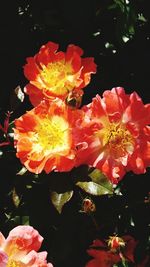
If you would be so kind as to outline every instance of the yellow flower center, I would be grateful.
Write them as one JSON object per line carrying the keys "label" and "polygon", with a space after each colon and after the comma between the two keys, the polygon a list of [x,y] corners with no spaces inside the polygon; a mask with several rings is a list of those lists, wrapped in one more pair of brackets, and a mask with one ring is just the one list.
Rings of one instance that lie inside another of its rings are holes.
{"label": "yellow flower center", "polygon": [[132,136],[130,132],[126,128],[123,124],[113,123],[109,123],[109,125],[108,125],[101,130],[100,130],[98,134],[102,142],[103,147],[106,148],[106,146],[109,150],[109,153],[114,157],[116,158],[125,156],[128,153],[132,153],[133,149],[134,141]]}
{"label": "yellow flower center", "polygon": [[11,259],[8,261],[8,262],[6,267],[21,267],[21,265],[15,261]]}
{"label": "yellow flower center", "polygon": [[57,115],[55,115],[50,118],[41,119],[39,124],[36,128],[37,134],[35,135],[36,141],[36,143],[34,147],[37,150],[44,150],[45,154],[62,152],[63,154],[68,151],[70,147],[69,136],[69,125],[67,121],[63,118]]}
{"label": "yellow flower center", "polygon": [[73,75],[73,71],[71,66],[70,64],[66,64],[62,61],[58,61],[60,62],[49,63],[47,66],[43,65],[42,64],[42,69],[40,73],[37,78],[37,80],[32,82],[32,83],[40,89],[46,88],[45,89],[49,91],[50,91],[55,94],[60,95],[66,94],[66,93],[74,88],[76,80],[75,77],[75,75]]}

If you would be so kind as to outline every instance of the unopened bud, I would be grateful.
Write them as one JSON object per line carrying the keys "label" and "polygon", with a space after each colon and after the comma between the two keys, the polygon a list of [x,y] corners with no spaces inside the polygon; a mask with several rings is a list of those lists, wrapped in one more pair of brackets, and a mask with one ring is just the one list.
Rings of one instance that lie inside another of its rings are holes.
{"label": "unopened bud", "polygon": [[111,249],[116,250],[120,249],[120,248],[125,246],[125,243],[123,239],[119,237],[115,236],[110,236],[108,241],[108,245]]}
{"label": "unopened bud", "polygon": [[83,201],[82,207],[82,211],[86,213],[96,212],[94,211],[96,211],[96,207],[94,203],[91,199],[87,198],[86,197]]}

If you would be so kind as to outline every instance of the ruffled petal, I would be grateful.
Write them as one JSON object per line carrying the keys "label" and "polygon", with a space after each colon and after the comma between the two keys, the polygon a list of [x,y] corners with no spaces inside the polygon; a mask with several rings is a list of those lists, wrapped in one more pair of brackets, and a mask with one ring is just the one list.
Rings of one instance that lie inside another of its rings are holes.
{"label": "ruffled petal", "polygon": [[18,248],[18,251],[25,251],[26,253],[32,250],[38,251],[41,246],[42,240],[43,242],[43,237],[39,234],[37,230],[30,226],[25,226],[25,225],[23,226],[18,226],[11,230],[6,240],[5,247],[6,248],[4,248],[8,255],[12,254],[13,249],[14,251],[14,246]]}
{"label": "ruffled petal", "polygon": [[90,81],[91,74],[96,72],[96,65],[93,58],[81,58],[83,51],[80,47],[73,45],[69,45],[66,52],[58,51],[58,44],[52,42],[48,42],[48,43],[42,46],[37,54],[33,57],[27,58],[27,62],[24,67],[24,73],[26,77],[29,81],[29,85],[25,86],[25,93],[27,93],[31,102],[34,106],[38,105],[42,99],[48,99],[52,97],[58,97],[64,100],[69,96],[71,91],[74,96],[79,94],[74,94],[74,91],[78,90],[81,98],[83,91],[81,94],[81,88],[84,88]]}
{"label": "ruffled petal", "polygon": [[[118,183],[124,176],[126,172],[131,171],[137,174],[145,173],[148,166],[150,166],[150,133],[149,120],[150,114],[149,110],[150,106],[149,104],[144,105],[140,97],[134,92],[128,96],[122,87],[118,87],[108,90],[103,93],[103,99],[98,94],[91,103],[83,107],[83,111],[85,112],[85,120],[82,124],[82,130],[80,126],[80,142],[78,143],[86,142],[87,146],[78,151],[79,160],[84,157],[84,163],[99,169],[105,174],[112,183]],[[93,128],[93,131],[85,132],[88,127]],[[94,130],[93,125],[97,125]]]}
{"label": "ruffled petal", "polygon": [[30,57],[27,58],[27,63],[24,67],[24,74],[27,79],[31,81],[35,80],[37,77],[40,71],[40,70],[35,61],[34,58]]}
{"label": "ruffled petal", "polygon": [[28,96],[29,94],[29,97],[30,101],[33,106],[38,106],[36,105],[40,104],[40,102],[44,99],[44,95],[41,90],[38,90],[37,87],[36,87],[33,85],[29,83],[29,84],[26,85],[24,89],[24,91]]}
{"label": "ruffled petal", "polygon": [[68,107],[62,100],[56,98],[51,101],[47,100],[43,100],[39,105],[22,116],[15,121],[14,135],[15,145],[17,151],[16,155],[29,171],[37,174],[42,172],[44,169],[47,174],[53,170],[62,172],[65,171],[69,171],[75,166],[76,162],[76,146],[78,141],[76,137],[76,132],[78,121],[82,120],[83,112],[79,110],[73,110]]}

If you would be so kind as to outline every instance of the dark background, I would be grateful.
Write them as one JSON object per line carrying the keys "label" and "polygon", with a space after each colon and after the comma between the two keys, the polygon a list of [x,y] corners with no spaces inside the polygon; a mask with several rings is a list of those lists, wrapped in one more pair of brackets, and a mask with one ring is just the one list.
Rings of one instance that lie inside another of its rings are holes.
{"label": "dark background", "polygon": [[[3,1],[0,7],[0,35],[1,39],[0,44],[1,74],[1,89],[0,106],[4,109],[9,108],[9,96],[11,91],[18,85],[24,86],[27,82],[23,74],[23,66],[27,57],[32,56],[39,50],[40,46],[50,40],[59,43],[60,49],[65,51],[68,44],[73,43],[82,47],[85,52],[84,56],[93,56],[98,66],[97,74],[93,76],[92,81],[87,90],[88,94],[85,94],[85,99],[88,101],[98,92],[102,93],[105,89],[110,89],[116,86],[124,86],[127,92],[135,90],[140,93],[145,102],[148,102],[149,96],[150,33],[149,20],[150,14],[148,6],[148,1],[129,1],[132,3],[129,14],[117,7],[113,9],[108,9],[115,1],[106,0],[106,1],[91,0],[73,1],[65,0],[61,1],[47,0],[39,1],[19,0],[17,1]],[[123,35],[130,35],[129,41],[125,43],[121,39]],[[144,15],[146,22],[138,20],[139,13]],[[105,48],[106,43],[109,43],[115,47]],[[101,33],[96,36],[93,35],[98,32]],[[116,54],[111,51],[116,49]],[[131,28],[134,28],[134,32]]]}
{"label": "dark background", "polygon": [[[92,75],[91,83],[87,86],[83,99],[83,104],[89,103],[96,93],[102,94],[104,90],[119,86],[123,86],[128,94],[135,90],[142,98],[145,104],[150,102],[149,84],[150,80],[150,23],[149,0],[130,1],[129,9],[124,9],[118,4],[113,8],[109,8],[116,3],[120,3],[124,1],[72,0],[55,1],[49,0],[36,1],[32,0],[15,0],[13,1],[3,1],[0,5],[0,105],[1,122],[3,121],[6,111],[14,111],[12,118],[22,114],[31,107],[27,97],[21,106],[13,106],[11,100],[15,87],[19,85],[23,88],[27,82],[23,73],[23,66],[26,61],[26,57],[35,55],[42,45],[49,41],[59,43],[60,49],[65,51],[68,44],[76,44],[84,50],[84,57],[93,56],[98,67],[97,74]],[[49,260],[53,262],[55,267],[83,267],[88,259],[86,250],[94,238],[107,236],[115,231],[117,217],[120,213],[122,218],[117,225],[120,234],[130,233],[141,242],[136,253],[140,259],[145,253],[150,230],[149,204],[145,205],[144,200],[150,190],[150,177],[149,173],[142,175],[127,174],[120,186],[124,197],[116,196],[110,199],[106,197],[93,197],[97,206],[96,219],[101,226],[100,230],[95,228],[92,218],[86,214],[80,213],[82,199],[75,188],[74,198],[64,208],[62,215],[59,215],[49,200],[49,191],[47,178],[41,182],[32,184],[32,190],[26,190],[25,185],[30,177],[21,178],[21,182],[15,177],[19,162],[9,157],[6,162],[5,157],[1,158],[0,203],[0,228],[6,235],[13,226],[24,222],[7,219],[6,212],[10,213],[12,217],[25,215],[30,217],[29,221],[45,238],[42,249],[48,250]],[[18,194],[24,194],[24,205],[17,210],[8,193],[16,186]],[[128,37],[128,42],[123,42],[123,35]],[[130,204],[129,209],[125,209],[126,203]],[[142,14],[145,19],[138,19]],[[62,183],[67,181],[62,177]],[[133,218],[134,226],[130,223]],[[81,192],[83,198],[85,193]]]}

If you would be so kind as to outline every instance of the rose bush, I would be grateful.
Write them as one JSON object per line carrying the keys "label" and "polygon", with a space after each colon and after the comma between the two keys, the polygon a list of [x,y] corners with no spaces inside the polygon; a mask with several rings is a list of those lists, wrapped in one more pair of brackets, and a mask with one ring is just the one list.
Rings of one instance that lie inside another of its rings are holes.
{"label": "rose bush", "polygon": [[[150,199],[147,191],[142,200],[135,202],[128,198],[128,191],[124,182],[126,178],[144,174],[150,165],[150,104],[144,104],[141,98],[135,91],[129,94],[121,87],[115,87],[110,90],[104,90],[102,97],[98,93],[89,104],[83,104],[84,89],[90,82],[92,74],[96,73],[96,65],[92,57],[82,58],[83,50],[79,47],[72,44],[68,46],[66,52],[58,51],[58,43],[48,42],[40,48],[39,52],[32,57],[27,58],[27,62],[24,66],[24,73],[29,82],[24,88],[25,95],[19,86],[15,90],[15,97],[24,103],[24,97],[28,101],[30,108],[12,120],[13,109],[7,113],[4,122],[0,124],[1,138],[0,146],[2,149],[0,154],[2,161],[1,167],[5,174],[9,185],[9,189],[3,192],[8,201],[3,203],[4,207],[3,214],[9,227],[16,226],[5,239],[1,232],[0,239],[0,267],[21,267],[25,266],[42,267],[51,267],[52,263],[46,263],[47,252],[36,252],[40,249],[43,238],[34,228],[22,224],[36,225],[44,231],[46,225],[48,240],[51,231],[55,241],[50,243],[49,253],[52,247],[52,260],[57,263],[56,254],[60,254],[61,262],[64,262],[60,250],[67,256],[66,247],[71,255],[71,248],[68,240],[80,234],[74,229],[81,214],[84,223],[79,223],[85,240],[84,250],[85,254],[88,243],[88,236],[92,237],[90,241],[104,232],[110,233],[108,240],[102,240],[96,239],[87,251],[94,259],[87,260],[86,267],[111,267],[122,266],[147,267],[149,263],[148,249],[149,241],[145,238],[145,249],[143,259],[137,260],[134,254],[138,248],[140,241],[131,237],[130,232],[141,226],[140,222],[135,223],[133,219],[135,215],[134,206],[149,205]],[[74,202],[75,210],[70,209],[67,215],[67,219],[63,221],[63,211],[70,207]],[[128,211],[127,224],[123,223],[123,217],[127,209]],[[60,227],[63,232],[60,236],[66,240],[58,240]],[[61,224],[65,221],[67,226],[63,228]],[[7,163],[10,168],[5,168],[3,163]],[[69,230],[71,226],[74,230],[70,234]],[[143,220],[146,226],[149,227],[148,222]],[[116,207],[115,203],[116,197],[118,202]],[[83,228],[85,224],[86,235]]]}

